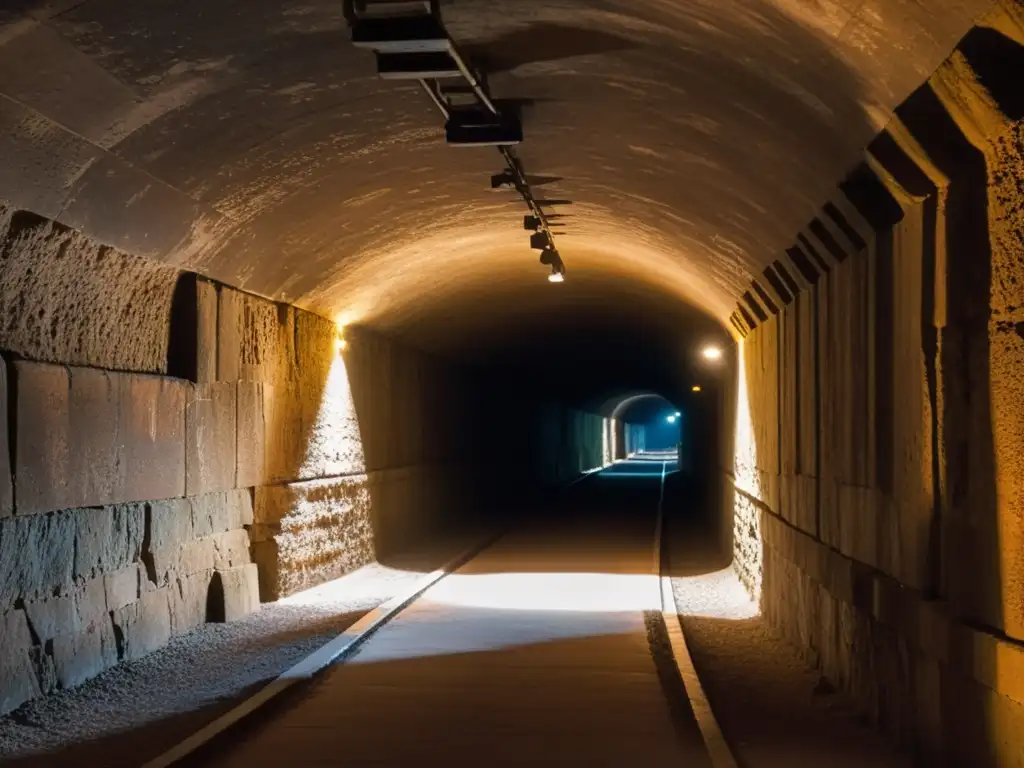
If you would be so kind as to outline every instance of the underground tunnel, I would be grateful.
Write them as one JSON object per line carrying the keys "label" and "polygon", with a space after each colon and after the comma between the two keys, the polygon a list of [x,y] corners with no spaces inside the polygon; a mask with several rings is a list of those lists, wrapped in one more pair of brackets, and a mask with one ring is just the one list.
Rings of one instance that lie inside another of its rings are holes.
{"label": "underground tunnel", "polygon": [[0,758],[13,765],[477,764],[746,766],[1024,766],[1024,51],[1024,7],[1019,0],[247,0],[12,0],[0,10]]}

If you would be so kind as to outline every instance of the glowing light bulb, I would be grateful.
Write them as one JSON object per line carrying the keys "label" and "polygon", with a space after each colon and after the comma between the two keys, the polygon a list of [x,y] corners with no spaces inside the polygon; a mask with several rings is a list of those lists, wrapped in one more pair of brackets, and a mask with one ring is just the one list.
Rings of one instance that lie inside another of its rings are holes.
{"label": "glowing light bulb", "polygon": [[701,353],[706,360],[713,361],[720,359],[722,355],[722,351],[719,347],[713,346],[706,346]]}
{"label": "glowing light bulb", "polygon": [[701,391],[701,387],[699,385],[695,385],[692,387],[692,391],[695,392],[699,392]]}
{"label": "glowing light bulb", "polygon": [[548,281],[554,283],[560,283],[564,282],[564,276],[562,273],[554,272],[548,276]]}
{"label": "glowing light bulb", "polygon": [[671,415],[667,417],[667,422],[670,424],[674,424],[676,420],[677,417],[675,415]]}

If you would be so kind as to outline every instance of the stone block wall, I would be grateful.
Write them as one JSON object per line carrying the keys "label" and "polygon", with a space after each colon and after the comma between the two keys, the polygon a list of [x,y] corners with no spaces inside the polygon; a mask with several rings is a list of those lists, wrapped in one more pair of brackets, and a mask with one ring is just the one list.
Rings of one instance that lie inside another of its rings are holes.
{"label": "stone block wall", "polygon": [[998,3],[922,88],[910,96],[839,191],[789,249],[756,282],[772,303],[745,300],[732,319],[742,339],[735,362],[736,386],[723,410],[723,427],[733,435],[722,456],[725,512],[733,520],[732,541],[736,569],[761,600],[764,616],[832,680],[852,694],[870,720],[929,765],[1006,766],[1024,762],[1024,387],[1024,195],[1020,183],[1024,160],[1024,107],[1018,86],[1024,69],[1024,16],[1018,3]]}
{"label": "stone block wall", "polygon": [[212,410],[200,385],[179,376],[195,349],[195,320],[188,312],[196,282],[170,268],[106,247],[41,216],[0,205],[0,291],[5,314],[0,325],[0,511],[0,714],[33,697],[79,684],[120,661],[138,658],[207,620],[234,618],[255,607],[250,598],[257,588],[246,529],[252,522],[251,491],[235,483],[235,392],[223,392]]}
{"label": "stone block wall", "polygon": [[[234,474],[218,487],[188,486],[198,460],[220,450],[221,430],[206,431],[190,415],[200,395],[194,383],[175,378],[24,359],[17,351],[1,356],[0,411],[6,418],[0,464],[0,616],[4,629],[0,653],[0,712],[5,712],[38,695],[77,685],[120,661],[136,659],[206,621],[236,617],[256,606],[245,598],[255,593],[257,581],[251,562],[247,527],[252,521],[251,491],[235,487]],[[109,364],[116,353],[117,336],[110,342],[98,364]],[[19,348],[18,330],[3,338],[3,346]],[[109,258],[130,260],[119,253]]]}

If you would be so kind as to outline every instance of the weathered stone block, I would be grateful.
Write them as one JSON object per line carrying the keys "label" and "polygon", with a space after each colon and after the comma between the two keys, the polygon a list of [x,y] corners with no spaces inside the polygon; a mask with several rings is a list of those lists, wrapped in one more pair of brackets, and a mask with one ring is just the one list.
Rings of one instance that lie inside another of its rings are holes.
{"label": "weathered stone block", "polygon": [[119,414],[119,435],[124,447],[124,485],[116,501],[134,501],[177,497],[185,495],[185,407],[189,385],[184,382],[159,376],[125,375],[122,380]]}
{"label": "weathered stone block", "polygon": [[8,437],[8,396],[6,362],[0,356],[0,518],[9,516],[13,513],[14,501]]}
{"label": "weathered stone block", "polygon": [[375,543],[370,518],[370,494],[367,476],[360,475],[333,479],[295,483],[285,486],[270,486],[257,489],[252,534],[254,556],[260,567],[261,588],[266,599],[282,596],[342,575],[373,560]]}
{"label": "weathered stone block", "polygon": [[63,631],[67,632],[75,630],[78,625],[73,596],[69,595],[60,597],[53,597],[47,600],[33,601],[26,604],[25,610],[29,623],[40,642],[44,643]]}
{"label": "weathered stone block", "polygon": [[135,564],[128,567],[103,576],[107,607],[111,611],[117,610],[137,600],[141,595],[140,580],[144,577],[139,565]]}
{"label": "weathered stone block", "polygon": [[46,695],[57,689],[57,677],[53,658],[48,648],[41,646],[33,646],[28,652],[42,695]]}
{"label": "weathered stone block", "polygon": [[[44,135],[32,128],[31,113],[9,101],[3,115],[5,151],[24,160],[16,167],[8,165],[0,182],[0,199],[18,199],[23,210],[14,213],[15,225],[6,246],[0,286],[0,307],[4,308],[1,346],[27,359],[57,361],[114,370],[162,371],[167,359],[167,321],[177,268],[120,252],[36,214],[57,216],[75,182],[90,171],[101,173],[96,183],[112,167],[102,162],[103,150],[62,130],[47,130]],[[74,196],[89,193],[80,186]],[[89,191],[100,192],[95,186],[86,184]],[[40,38],[31,34],[22,43]],[[98,217],[108,219],[110,208]],[[4,45],[7,56],[14,52]],[[150,227],[140,225],[150,235]]]}
{"label": "weathered stone block", "polygon": [[17,423],[16,508],[20,514],[181,495],[184,487],[183,384],[166,379],[20,361],[16,363]]}
{"label": "weathered stone block", "polygon": [[234,383],[222,383],[197,385],[189,391],[186,413],[187,444],[186,463],[186,493],[190,496],[232,489],[236,479],[236,389]]}
{"label": "weathered stone block", "polygon": [[74,687],[92,678],[117,663],[117,648],[113,628],[109,621],[92,625],[80,632],[60,635],[53,639],[52,653],[55,672],[58,686],[65,689]]}
{"label": "weathered stone block", "polygon": [[172,634],[181,634],[200,626],[207,621],[208,607],[211,581],[213,577],[213,571],[204,571],[199,573],[175,578],[170,586],[170,624]]}
{"label": "weathered stone block", "polygon": [[210,621],[234,621],[260,609],[257,567],[254,563],[233,568],[216,570],[211,588]]}
{"label": "weathered stone block", "polygon": [[170,637],[169,588],[162,588],[143,594],[138,601],[113,612],[112,617],[119,658],[123,660],[135,660],[165,645]]}
{"label": "weathered stone block", "polygon": [[69,381],[66,367],[17,361],[15,365],[16,417],[16,504],[19,514],[30,514],[72,506],[68,501],[71,495],[69,484],[69,454],[71,443],[71,428],[69,412]]}
{"label": "weathered stone block", "polygon": [[164,587],[176,577],[212,570],[214,566],[215,544],[213,537],[204,537],[180,546],[164,548],[147,553],[147,559],[151,562],[150,577],[158,587]]}
{"label": "weathered stone block", "polygon": [[264,483],[266,426],[263,412],[264,404],[263,384],[256,382],[240,381],[237,385],[237,473],[236,486],[240,488],[256,486]]}
{"label": "weathered stone block", "polygon": [[275,382],[290,378],[294,374],[295,360],[295,312],[294,308],[222,286],[219,292],[218,327],[218,377],[220,381],[231,382],[247,379]]}
{"label": "weathered stone block", "polygon": [[252,524],[253,518],[251,495],[247,488],[232,491],[206,494],[188,499],[191,505],[194,535],[200,537],[237,529]]}
{"label": "weathered stone block", "polygon": [[88,578],[102,572],[112,572],[126,567],[140,558],[145,532],[145,504],[122,504],[98,508],[85,508],[56,514],[74,516],[75,523],[74,575],[78,578]]}
{"label": "weathered stone block", "polygon": [[14,610],[0,617],[0,698],[0,715],[7,713],[42,693],[29,652],[32,645],[32,640],[24,611]]}
{"label": "weathered stone block", "polygon": [[148,519],[147,523],[149,532],[148,545],[151,550],[158,550],[181,546],[193,540],[196,536],[193,529],[193,521],[192,508],[188,499],[176,498],[148,503]]}
{"label": "weathered stone block", "polygon": [[297,387],[288,385],[272,385],[264,383],[262,387],[264,408],[263,407],[265,432],[264,445],[265,466],[264,475],[266,482],[282,482],[294,480],[298,475],[304,460],[305,443],[302,425],[302,411]]}
{"label": "weathered stone block", "polygon": [[[68,368],[69,393],[68,410],[71,432],[67,468],[67,483],[68,495],[61,506],[83,506],[129,500],[122,495],[124,482],[126,447],[119,439],[118,413],[121,383],[127,376],[93,369]],[[19,431],[30,426],[19,421]],[[25,396],[24,390],[19,390],[19,397]]]}
{"label": "weathered stone block", "polygon": [[267,602],[275,601],[302,588],[302,579],[290,573],[283,567],[277,542],[278,526],[264,526],[256,524],[253,528],[252,558],[258,569],[259,593],[262,601]]}
{"label": "weathered stone block", "polygon": [[106,594],[103,577],[99,577],[80,585],[76,585],[68,594],[45,599],[27,602],[25,608],[29,623],[38,641],[44,643],[64,633],[77,633],[91,626],[108,623]]}
{"label": "weathered stone block", "polygon": [[23,517],[17,516],[0,520],[0,611],[9,609],[17,599],[33,600],[71,587],[75,553],[75,516],[71,511]]}
{"label": "weathered stone block", "polygon": [[196,383],[209,383],[217,380],[218,324],[218,292],[216,284],[198,278],[196,282],[197,314],[197,350]]}
{"label": "weathered stone block", "polygon": [[212,536],[214,548],[214,567],[220,569],[230,568],[247,564],[251,562],[250,553],[250,545],[248,533],[244,530],[234,530]]}

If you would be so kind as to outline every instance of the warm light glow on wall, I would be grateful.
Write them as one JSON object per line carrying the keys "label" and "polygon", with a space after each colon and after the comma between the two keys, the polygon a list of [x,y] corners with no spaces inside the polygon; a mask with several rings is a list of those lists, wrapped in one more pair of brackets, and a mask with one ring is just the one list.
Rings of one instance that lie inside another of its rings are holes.
{"label": "warm light glow on wall", "polygon": [[[365,463],[361,436],[350,384],[345,355],[333,355],[316,414],[308,429],[305,460],[300,470],[300,477],[325,477],[365,472]],[[340,335],[334,346],[339,350],[347,347],[347,343]]]}
{"label": "warm light glow on wall", "polygon": [[734,464],[734,473],[736,490],[734,508],[734,562],[737,571],[751,593],[753,599],[759,602],[763,569],[763,549],[760,525],[760,510],[750,498],[763,499],[757,464],[757,447],[750,407],[744,345],[740,340],[738,351]]}

